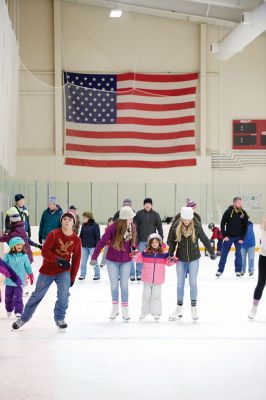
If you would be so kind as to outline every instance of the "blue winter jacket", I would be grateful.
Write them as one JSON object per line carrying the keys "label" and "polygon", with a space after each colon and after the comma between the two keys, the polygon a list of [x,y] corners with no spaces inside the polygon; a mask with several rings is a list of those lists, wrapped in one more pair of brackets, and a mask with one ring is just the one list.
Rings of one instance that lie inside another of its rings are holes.
{"label": "blue winter jacket", "polygon": [[250,247],[254,247],[256,243],[255,240],[255,235],[253,229],[253,223],[250,221],[248,221],[248,226],[246,235],[243,242],[242,247],[246,248]]}
{"label": "blue winter jacket", "polygon": [[42,243],[42,240],[45,240],[50,232],[55,229],[59,228],[61,225],[60,220],[63,213],[63,212],[62,208],[58,205],[57,204],[57,209],[54,211],[50,211],[49,207],[42,213],[42,215],[39,228],[39,242]]}
{"label": "blue winter jacket", "polygon": [[[27,254],[21,253],[15,253],[11,254],[9,253],[4,256],[3,260],[11,267],[14,272],[18,275],[22,282],[22,285],[25,285],[25,275],[28,274],[28,275],[32,274],[32,270],[29,258]],[[8,286],[18,286],[17,284],[13,282],[10,278],[6,278],[4,283]]]}

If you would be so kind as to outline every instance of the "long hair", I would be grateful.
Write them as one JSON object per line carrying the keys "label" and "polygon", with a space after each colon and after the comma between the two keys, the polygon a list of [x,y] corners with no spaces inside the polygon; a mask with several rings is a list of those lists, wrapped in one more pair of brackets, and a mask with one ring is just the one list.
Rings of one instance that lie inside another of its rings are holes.
{"label": "long hair", "polygon": [[[119,219],[116,222],[115,220],[116,228],[116,233],[112,247],[119,251],[124,251],[124,236],[126,232],[127,228],[127,220],[123,220]],[[132,224],[132,238],[130,239],[131,243],[131,247],[135,247],[136,241],[136,232],[134,224]]]}
{"label": "long hair", "polygon": [[[9,254],[13,255],[11,254],[17,254],[18,252],[16,250],[14,245],[10,250],[9,253]],[[27,254],[26,253],[25,246],[23,245],[21,252],[18,253]]]}
{"label": "long hair", "polygon": [[191,228],[191,233],[192,231],[191,237],[192,235],[192,241],[194,242],[196,241],[195,226],[193,218],[188,226],[189,227],[185,227],[185,224],[184,226],[181,217],[177,227],[176,232],[176,237],[177,242],[180,242],[182,237],[183,230],[183,226],[187,229]]}

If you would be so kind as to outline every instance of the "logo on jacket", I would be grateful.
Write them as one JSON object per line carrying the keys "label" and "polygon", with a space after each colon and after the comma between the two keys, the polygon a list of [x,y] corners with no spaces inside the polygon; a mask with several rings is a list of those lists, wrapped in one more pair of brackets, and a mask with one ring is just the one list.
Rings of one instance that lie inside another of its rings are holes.
{"label": "logo on jacket", "polygon": [[62,256],[64,256],[68,255],[70,251],[69,250],[73,243],[73,241],[69,241],[65,243],[60,239],[59,240],[60,248],[58,249],[56,249],[56,253]]}

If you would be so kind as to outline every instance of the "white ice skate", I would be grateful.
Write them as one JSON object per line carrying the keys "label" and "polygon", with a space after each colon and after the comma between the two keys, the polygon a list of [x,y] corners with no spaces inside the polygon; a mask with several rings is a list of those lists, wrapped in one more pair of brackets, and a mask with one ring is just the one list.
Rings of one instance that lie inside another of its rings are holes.
{"label": "white ice skate", "polygon": [[191,316],[194,321],[198,319],[198,317],[199,319],[197,310],[196,306],[192,306],[191,309]]}
{"label": "white ice skate", "polygon": [[159,314],[154,314],[154,319],[156,322],[157,324],[158,320],[159,322],[160,316]]}
{"label": "white ice skate", "polygon": [[21,314],[19,313],[15,313],[15,316],[18,318],[22,317],[21,316]]}
{"label": "white ice skate", "polygon": [[253,305],[248,316],[248,318],[252,320],[254,319],[257,312],[258,305]]}
{"label": "white ice skate", "polygon": [[182,305],[178,305],[175,311],[169,316],[169,320],[171,321],[175,321],[179,318],[182,318],[183,314],[183,307]]}
{"label": "white ice skate", "polygon": [[141,320],[145,319],[148,315],[149,314],[141,313],[140,318],[139,316],[139,320]]}
{"label": "white ice skate", "polygon": [[115,320],[116,318],[119,314],[119,304],[113,304],[113,307],[111,313],[109,317],[110,320]]}
{"label": "white ice skate", "polygon": [[124,322],[129,322],[129,321],[131,318],[129,314],[129,312],[128,307],[122,307],[122,316],[124,320]]}

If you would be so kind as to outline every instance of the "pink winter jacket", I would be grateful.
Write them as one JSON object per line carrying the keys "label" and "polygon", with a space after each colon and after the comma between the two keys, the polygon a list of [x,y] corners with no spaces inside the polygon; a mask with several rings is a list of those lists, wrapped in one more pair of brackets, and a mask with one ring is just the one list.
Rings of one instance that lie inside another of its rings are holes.
{"label": "pink winter jacket", "polygon": [[138,254],[134,257],[134,261],[141,263],[143,263],[141,277],[143,282],[149,284],[163,284],[165,280],[165,266],[170,266],[175,264],[175,262],[170,262],[168,259],[169,253],[162,253],[160,254],[155,252],[151,253],[144,251]]}

